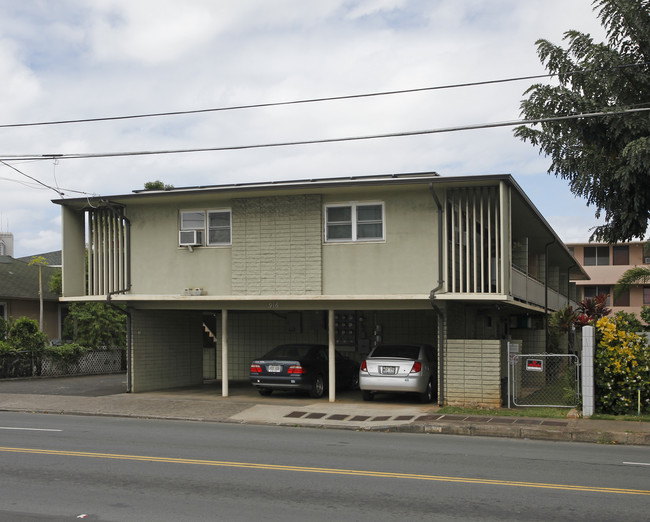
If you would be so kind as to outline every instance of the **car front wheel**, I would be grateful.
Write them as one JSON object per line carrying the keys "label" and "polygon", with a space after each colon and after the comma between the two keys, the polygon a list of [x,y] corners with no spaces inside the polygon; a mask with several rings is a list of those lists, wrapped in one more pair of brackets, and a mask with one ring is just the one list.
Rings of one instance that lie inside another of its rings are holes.
{"label": "car front wheel", "polygon": [[324,381],[322,375],[317,375],[315,378],[309,393],[310,397],[315,398],[321,398],[324,393]]}

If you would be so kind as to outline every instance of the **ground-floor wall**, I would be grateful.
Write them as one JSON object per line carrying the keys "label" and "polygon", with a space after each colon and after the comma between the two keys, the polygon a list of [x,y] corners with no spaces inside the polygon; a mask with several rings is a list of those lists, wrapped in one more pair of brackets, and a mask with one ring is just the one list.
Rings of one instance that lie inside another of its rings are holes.
{"label": "ground-floor wall", "polygon": [[198,385],[203,382],[202,316],[200,312],[184,311],[145,311],[133,310],[131,314],[131,363],[130,367],[131,377],[131,392],[141,392],[169,388]]}
{"label": "ground-floor wall", "polygon": [[[438,348],[438,309],[442,312],[443,341],[439,356],[442,372],[439,390],[446,404],[456,404],[500,407],[502,400],[502,380],[507,374],[507,337],[518,340],[524,353],[543,351],[544,331],[536,328],[520,328],[510,319],[509,330],[503,330],[509,319],[496,308],[455,304],[429,310],[334,311],[336,350],[359,362],[376,343],[428,343]],[[132,346],[131,371],[132,391],[136,392],[175,387],[198,385],[207,379],[222,379],[222,323],[220,311],[149,311],[133,310],[132,315],[131,338]],[[327,311],[229,311],[227,318],[228,360],[228,379],[247,381],[251,361],[280,343],[311,343],[328,344]],[[213,315],[211,339],[206,347],[204,328],[206,315]]]}
{"label": "ground-floor wall", "polygon": [[444,371],[445,369],[444,390],[445,403],[452,405],[475,405],[481,407],[499,407],[501,403],[501,350],[502,342],[498,340],[474,339],[470,340],[462,339],[448,339],[445,344]]}
{"label": "ground-floor wall", "polygon": [[[277,345],[289,343],[307,343],[328,344],[327,311],[255,312],[229,311],[227,323],[228,351],[228,371],[230,380],[248,380],[251,361],[263,355]],[[338,310],[334,312],[335,322],[336,350],[354,360],[360,361],[377,342],[390,343],[406,342],[425,343],[437,346],[436,316],[433,310],[370,311]],[[222,379],[222,335],[221,312],[215,312],[216,317],[213,341],[215,347],[206,347],[204,351],[203,378],[208,379]]]}
{"label": "ground-floor wall", "polygon": [[454,303],[442,303],[439,307],[444,317],[443,366],[442,395],[445,404],[486,407],[499,407],[503,404],[505,392],[505,380],[508,374],[508,343],[517,344],[519,353],[544,353],[546,349],[546,335],[544,327],[543,314],[520,310],[514,307],[494,304],[469,304],[456,302]]}

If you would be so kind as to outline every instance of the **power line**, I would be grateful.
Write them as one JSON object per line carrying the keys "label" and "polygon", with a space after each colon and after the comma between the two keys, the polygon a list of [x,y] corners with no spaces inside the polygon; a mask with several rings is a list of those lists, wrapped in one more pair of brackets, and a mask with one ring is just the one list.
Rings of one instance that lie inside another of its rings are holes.
{"label": "power line", "polygon": [[[335,101],[384,96],[468,87],[481,86],[553,77],[559,75],[556,73],[542,74],[472,82],[387,91],[305,99],[276,102],[261,103],[181,111],[173,111],[104,117],[50,121],[4,124],[0,124],[0,128],[12,128],[100,122],[148,118],[198,114],[205,113],[231,111],[247,109],[264,108]],[[570,71],[562,74],[567,75],[591,73],[601,70],[612,70],[649,65],[650,61],[641,63],[627,64],[605,69],[585,70]]]}
{"label": "power line", "polygon": [[23,172],[17,168],[0,159],[0,163],[11,169],[28,178],[40,185],[46,188],[54,191],[62,197],[62,193],[58,190],[54,188],[27,174]]}
{"label": "power line", "polygon": [[[46,189],[52,190],[57,193],[60,197],[64,197],[65,193],[62,191],[70,192],[78,194],[87,195],[92,195],[85,192],[69,189],[61,189],[53,187],[42,182],[36,178],[27,174],[15,167],[0,159],[0,163],[22,175],[36,182],[31,184],[19,180],[15,180],[4,178],[0,178],[6,181],[11,181],[28,186],[32,184],[32,188],[37,188],[40,186]],[[34,184],[38,187],[33,187]]]}
{"label": "power line", "polygon": [[206,152],[214,152],[283,147],[305,145],[348,142],[354,141],[436,134],[522,125],[527,125],[551,122],[608,116],[616,116],[650,111],[650,106],[641,108],[630,108],[617,111],[605,111],[552,117],[528,120],[514,120],[499,122],[467,125],[425,130],[407,131],[372,135],[356,136],[310,140],[229,146],[198,148],[160,150],[144,151],[127,151],[96,153],[21,155],[1,156],[0,161],[8,166],[7,161],[81,159],[160,155]]}

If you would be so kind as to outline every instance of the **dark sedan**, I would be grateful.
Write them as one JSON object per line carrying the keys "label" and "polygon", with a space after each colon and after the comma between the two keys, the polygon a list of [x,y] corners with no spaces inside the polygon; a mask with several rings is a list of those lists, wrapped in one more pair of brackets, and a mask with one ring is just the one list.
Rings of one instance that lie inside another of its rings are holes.
{"label": "dark sedan", "polygon": [[[307,391],[312,398],[322,398],[329,379],[328,345],[303,344],[289,344],[278,346],[260,358],[253,361],[250,368],[250,379],[252,384],[261,395],[270,395],[273,390],[296,390]],[[354,388],[358,386],[359,364],[335,351],[336,387],[349,388]]]}

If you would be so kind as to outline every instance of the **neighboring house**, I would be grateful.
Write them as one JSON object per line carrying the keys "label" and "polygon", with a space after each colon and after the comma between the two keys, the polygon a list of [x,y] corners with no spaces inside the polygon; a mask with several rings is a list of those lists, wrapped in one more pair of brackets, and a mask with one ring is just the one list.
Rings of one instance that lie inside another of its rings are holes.
{"label": "neighboring house", "polygon": [[[93,198],[55,200],[63,209],[63,301],[107,301],[126,304],[129,310],[128,389],[135,392],[200,384],[204,378],[221,379],[223,395],[228,395],[228,381],[248,379],[250,361],[284,342],[321,342],[359,360],[377,342],[421,342],[437,346],[439,361],[439,402],[501,405],[501,380],[506,374],[506,339],[518,339],[529,353],[545,351],[545,310],[553,311],[569,303],[570,280],[587,277],[558,237],[509,174],[441,179],[436,173],[427,173],[179,188]],[[208,329],[217,348],[204,349],[204,329]]]}
{"label": "neighboring house", "polygon": [[[39,278],[39,267],[35,265],[30,266],[28,261],[15,259],[9,256],[0,256],[0,316],[4,319],[26,317],[39,321],[40,317]],[[58,269],[48,266],[42,266],[43,305],[43,330],[50,339],[61,338],[59,296],[49,291],[49,280]]]}
{"label": "neighboring house", "polygon": [[29,263],[33,258],[38,257],[43,257],[45,261],[45,265],[55,268],[62,268],[62,250],[52,251],[54,252],[41,253],[29,256],[18,258],[20,260]]}
{"label": "neighboring house", "polygon": [[619,311],[634,313],[638,316],[643,305],[650,305],[650,284],[644,285],[637,285],[617,299],[613,301],[613,289],[619,279],[628,269],[639,266],[650,265],[650,250],[646,242],[631,242],[611,245],[600,243],[572,243],[567,245],[574,254],[575,258],[579,262],[590,277],[590,281],[576,281],[578,300],[594,297],[599,294],[609,295],[608,304],[614,314]]}

